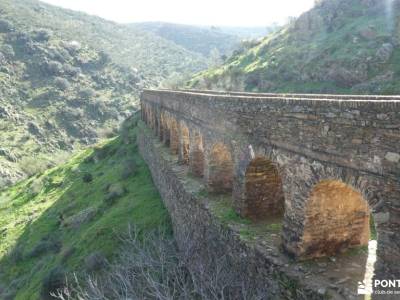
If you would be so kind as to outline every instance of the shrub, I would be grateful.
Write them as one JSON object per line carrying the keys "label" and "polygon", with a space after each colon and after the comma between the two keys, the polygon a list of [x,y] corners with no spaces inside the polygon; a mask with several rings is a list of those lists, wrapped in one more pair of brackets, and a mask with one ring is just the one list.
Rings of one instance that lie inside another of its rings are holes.
{"label": "shrub", "polygon": [[130,177],[131,176],[135,176],[137,172],[137,165],[135,161],[130,159],[125,162],[121,175],[121,179],[124,180]]}
{"label": "shrub", "polygon": [[108,192],[106,195],[104,200],[107,205],[113,205],[116,201],[116,200],[120,198],[126,193],[126,190],[121,183],[116,183],[111,185],[108,188]]}
{"label": "shrub", "polygon": [[71,86],[68,80],[64,78],[60,77],[56,77],[54,81],[56,87],[61,90],[64,91],[68,90],[70,87]]}
{"label": "shrub", "polygon": [[77,213],[69,217],[62,222],[63,226],[77,229],[82,225],[89,222],[95,218],[98,212],[97,208],[92,207],[90,207]]}
{"label": "shrub", "polygon": [[44,186],[43,181],[40,179],[34,179],[29,186],[29,190],[28,191],[30,196],[33,197],[37,196],[40,193]]}
{"label": "shrub", "polygon": [[13,47],[10,45],[6,44],[2,46],[1,51],[6,58],[10,59],[14,57],[15,55],[15,53]]}
{"label": "shrub", "polygon": [[49,300],[56,299],[51,295],[60,293],[63,288],[65,287],[66,283],[66,282],[65,278],[66,274],[63,268],[60,267],[56,267],[49,272],[47,276],[43,279],[42,283],[41,292],[40,292],[42,299],[47,300]]}
{"label": "shrub", "polygon": [[76,250],[76,248],[74,247],[68,247],[62,251],[60,255],[61,255],[61,262],[64,263],[71,257]]}
{"label": "shrub", "polygon": [[17,264],[22,261],[23,261],[23,251],[21,247],[20,246],[16,246],[11,252],[9,255],[10,260],[15,264]]}
{"label": "shrub", "polygon": [[86,88],[82,88],[79,93],[80,96],[85,99],[89,99],[95,96],[96,93],[95,92],[92,88],[88,87]]}
{"label": "shrub", "polygon": [[38,42],[46,42],[50,39],[53,34],[53,32],[49,30],[45,29],[40,29],[34,32],[34,40]]}
{"label": "shrub", "polygon": [[75,67],[71,65],[67,64],[65,64],[64,67],[64,73],[70,76],[75,76],[79,74],[80,72],[81,74],[81,69],[79,67]]}
{"label": "shrub", "polygon": [[18,164],[19,164],[20,169],[29,177],[42,172],[46,170],[47,168],[47,162],[41,160],[36,157],[25,157],[20,160]]}
{"label": "shrub", "polygon": [[50,239],[45,239],[39,242],[32,250],[27,257],[31,258],[38,257],[44,254],[51,252],[56,253],[60,251],[61,246],[61,242],[59,240],[52,238],[48,238]]}
{"label": "shrub", "polygon": [[0,19],[0,32],[5,33],[9,32],[13,30],[13,26],[12,23],[6,20]]}
{"label": "shrub", "polygon": [[84,177],[82,178],[84,182],[89,183],[93,181],[93,177],[91,173],[86,173],[82,176]]}
{"label": "shrub", "polygon": [[51,61],[49,62],[48,62],[44,65],[45,71],[47,74],[52,75],[58,75],[62,73],[63,67],[61,63],[56,61]]}
{"label": "shrub", "polygon": [[103,254],[100,252],[98,251],[91,254],[85,258],[85,267],[87,271],[91,272],[98,271],[104,267],[106,265],[107,261]]}

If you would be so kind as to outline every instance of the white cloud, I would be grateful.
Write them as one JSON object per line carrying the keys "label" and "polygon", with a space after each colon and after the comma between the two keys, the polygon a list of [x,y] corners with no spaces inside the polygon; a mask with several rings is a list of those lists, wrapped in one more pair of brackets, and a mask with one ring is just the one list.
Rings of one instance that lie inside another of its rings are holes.
{"label": "white cloud", "polygon": [[130,1],[126,0],[43,0],[45,2],[60,6],[93,14],[101,17],[119,22],[125,22],[161,21],[187,24],[204,25],[247,26],[264,26],[276,22],[282,22],[289,16],[297,16],[312,7],[314,0],[247,0],[243,1],[225,0],[200,0],[194,1],[186,0],[134,0]]}

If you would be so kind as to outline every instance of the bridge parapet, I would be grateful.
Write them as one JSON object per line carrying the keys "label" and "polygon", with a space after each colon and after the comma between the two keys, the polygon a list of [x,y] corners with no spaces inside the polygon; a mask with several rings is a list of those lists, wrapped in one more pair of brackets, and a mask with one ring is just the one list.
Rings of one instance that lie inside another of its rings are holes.
{"label": "bridge parapet", "polygon": [[400,97],[392,96],[310,95],[231,93],[204,91],[185,91],[145,90],[142,95],[142,118],[179,157],[181,162],[188,165],[195,175],[202,177],[209,190],[215,193],[232,193],[234,207],[241,216],[258,221],[283,214],[282,244],[289,253],[299,258],[307,258],[334,254],[345,249],[368,243],[370,213],[374,216],[378,239],[378,258],[377,269],[387,274],[400,274]]}

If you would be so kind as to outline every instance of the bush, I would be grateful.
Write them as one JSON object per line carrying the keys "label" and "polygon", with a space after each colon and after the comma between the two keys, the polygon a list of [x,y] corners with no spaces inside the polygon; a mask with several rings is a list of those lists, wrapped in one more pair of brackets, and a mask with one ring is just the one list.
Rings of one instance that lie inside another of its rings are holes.
{"label": "bush", "polygon": [[51,295],[61,293],[61,290],[65,287],[66,283],[66,282],[65,278],[66,274],[63,268],[59,267],[55,267],[57,268],[52,269],[48,274],[42,281],[41,294],[42,299],[47,300],[52,300],[56,298]]}
{"label": "bush", "polygon": [[135,161],[133,160],[127,160],[124,165],[121,176],[121,179],[124,180],[132,176],[135,176],[137,172],[137,165]]}
{"label": "bush", "polygon": [[93,181],[93,177],[91,173],[86,173],[82,176],[84,177],[82,178],[85,183],[89,183]]}
{"label": "bush", "polygon": [[104,267],[107,263],[107,261],[105,257],[101,252],[98,251],[91,254],[85,258],[85,267],[87,271],[91,272],[98,271]]}
{"label": "bush", "polygon": [[51,61],[49,62],[48,62],[44,65],[45,71],[47,74],[52,75],[58,75],[62,73],[63,67],[61,63],[56,61]]}
{"label": "bush", "polygon": [[60,77],[56,77],[54,82],[56,87],[62,91],[65,91],[69,89],[71,85],[70,84],[68,80],[64,78]]}
{"label": "bush", "polygon": [[6,44],[2,46],[1,51],[6,58],[10,59],[14,57],[15,55],[15,53],[13,47],[10,45]]}
{"label": "bush", "polygon": [[64,67],[64,73],[70,76],[75,76],[79,74],[80,72],[81,74],[81,69],[79,67],[75,67],[71,65],[67,64],[65,64]]}
{"label": "bush", "polygon": [[29,186],[29,187],[28,191],[30,196],[33,197],[37,196],[41,191],[44,187],[43,181],[40,179],[34,179]]}
{"label": "bush", "polygon": [[106,204],[110,206],[114,204],[115,203],[117,199],[121,198],[126,192],[126,190],[121,183],[116,183],[111,185],[107,188],[108,192],[104,200]]}
{"label": "bush", "polygon": [[25,157],[27,158],[22,158],[18,163],[21,170],[29,177],[42,172],[46,170],[47,168],[47,162],[46,162],[35,157]]}
{"label": "bush", "polygon": [[53,32],[49,30],[45,29],[40,29],[38,30],[33,32],[34,36],[34,40],[38,42],[45,42],[49,41],[49,40],[53,34]]}
{"label": "bush", "polygon": [[30,258],[34,258],[50,252],[57,253],[60,251],[61,247],[61,243],[59,240],[52,238],[48,238],[50,239],[45,239],[39,242],[32,250],[29,254],[28,257]]}
{"label": "bush", "polygon": [[9,32],[13,30],[13,27],[12,23],[6,20],[0,19],[0,31],[1,33],[5,33]]}
{"label": "bush", "polygon": [[73,255],[76,250],[76,248],[74,247],[68,247],[62,251],[60,255],[61,255],[61,262],[64,263]]}
{"label": "bush", "polygon": [[20,246],[16,246],[11,252],[9,255],[10,260],[15,264],[17,264],[22,261],[23,261],[23,251],[21,247]]}
{"label": "bush", "polygon": [[79,93],[80,96],[85,99],[89,99],[95,96],[96,93],[95,92],[93,89],[88,87],[89,88],[82,88]]}

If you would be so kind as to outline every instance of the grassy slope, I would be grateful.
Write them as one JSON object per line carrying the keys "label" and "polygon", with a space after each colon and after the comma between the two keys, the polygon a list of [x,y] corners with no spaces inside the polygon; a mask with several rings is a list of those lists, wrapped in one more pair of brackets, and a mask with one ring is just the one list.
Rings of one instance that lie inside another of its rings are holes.
{"label": "grassy slope", "polygon": [[[38,40],[35,31],[24,32],[15,30],[0,32],[0,61],[4,49],[12,49],[13,55],[9,55],[0,63],[0,132],[1,148],[11,153],[15,160],[0,154],[0,188],[9,183],[8,179],[13,182],[29,172],[25,167],[31,170],[34,164],[25,162],[34,156],[45,164],[49,161],[49,157],[56,158],[55,151],[61,154],[90,143],[94,144],[103,132],[118,125],[126,112],[136,110],[140,85],[145,84],[140,75],[126,68],[122,68],[103,58],[101,53],[89,47],[83,47],[76,51],[68,51],[68,42],[53,34],[49,39]],[[35,124],[39,129],[39,133],[35,134],[27,130],[28,124]],[[59,70],[51,72],[47,68],[51,64],[58,66]],[[4,107],[12,117],[3,117],[1,111]],[[83,97],[81,93],[86,90],[93,92],[91,96]],[[11,173],[7,179],[2,172]],[[64,88],[58,86],[60,81],[65,84]]]}
{"label": "grassy slope", "polygon": [[[398,12],[399,2],[394,0],[393,9],[390,13],[385,9],[383,1],[372,1],[368,5],[360,0],[325,0],[310,11],[302,15],[298,20],[277,32],[268,36],[259,44],[232,57],[224,66],[199,73],[189,84],[190,87],[201,87],[236,90],[282,92],[322,92],[357,93],[400,93],[400,86],[398,82],[400,78],[400,49],[398,45],[399,32],[398,27]],[[394,50],[389,60],[383,60],[378,57],[377,53],[384,43],[393,45]]]}
{"label": "grassy slope", "polygon": [[[127,230],[128,224],[135,224],[139,230],[150,230],[162,226],[169,230],[170,226],[168,215],[152,182],[149,171],[138,153],[135,138],[135,129],[131,129],[122,137],[117,137],[99,145],[94,149],[89,149],[77,155],[67,163],[24,181],[0,193],[0,292],[2,284],[5,291],[18,291],[16,299],[38,299],[42,280],[53,267],[61,265],[69,272],[82,270],[84,259],[90,254],[99,250],[110,259],[118,248],[119,240],[118,235]],[[86,209],[92,209],[96,212],[93,218],[75,227],[60,225],[60,213],[65,221]],[[107,193],[107,186],[117,183],[128,191],[112,205],[108,205],[104,200]],[[36,246],[46,240],[61,243],[60,251],[48,251],[32,257],[31,253]],[[124,179],[120,178],[127,161],[133,159],[137,164],[137,172]],[[85,183],[81,178],[87,173],[93,174],[93,182]],[[65,250],[72,248],[76,249],[68,259],[63,258]]]}

